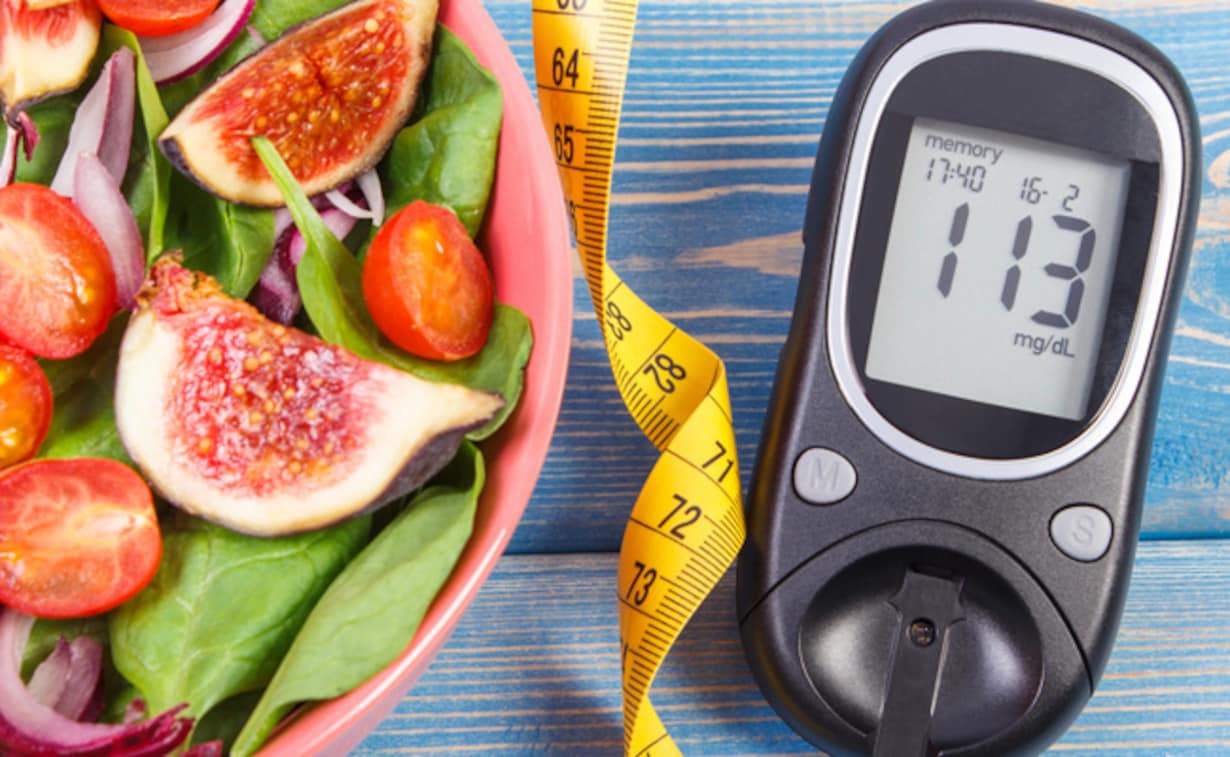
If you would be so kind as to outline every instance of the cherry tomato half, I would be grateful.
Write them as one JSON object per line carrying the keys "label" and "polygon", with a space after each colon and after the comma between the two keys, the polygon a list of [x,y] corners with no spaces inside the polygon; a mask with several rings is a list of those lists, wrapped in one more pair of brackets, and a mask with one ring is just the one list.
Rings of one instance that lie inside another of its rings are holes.
{"label": "cherry tomato half", "polygon": [[417,200],[394,215],[381,228],[369,248],[364,264],[362,283],[365,301],[377,326],[391,341],[410,353],[430,359],[452,361],[476,354],[486,341],[493,317],[493,285],[490,269],[457,217],[448,209]]}
{"label": "cherry tomato half", "polygon": [[0,337],[38,356],[56,359],[67,358],[82,352],[105,330],[116,307],[116,287],[110,256],[99,234],[73,203],[44,186],[18,183],[0,188],[0,304]]}
{"label": "cherry tomato half", "polygon": [[138,473],[113,459],[40,459],[20,465],[0,475],[0,586],[0,603],[22,612],[44,618],[82,617],[108,611],[134,595],[152,579],[161,557],[162,544],[151,491]]}
{"label": "cherry tomato half", "polygon": [[39,364],[27,353],[15,347],[0,345],[0,470],[33,457],[47,434],[53,409],[53,394],[47,378]]}
{"label": "cherry tomato half", "polygon": [[164,36],[174,34],[195,27],[209,17],[219,4],[221,0],[99,0],[98,5],[103,14],[116,25],[142,36]]}

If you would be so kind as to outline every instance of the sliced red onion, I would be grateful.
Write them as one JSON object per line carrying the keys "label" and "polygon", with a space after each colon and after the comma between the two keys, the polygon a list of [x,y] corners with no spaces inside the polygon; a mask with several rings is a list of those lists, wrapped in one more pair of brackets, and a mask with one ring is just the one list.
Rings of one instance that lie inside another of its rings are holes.
{"label": "sliced red onion", "polygon": [[34,151],[40,139],[40,134],[36,125],[25,111],[21,111],[17,117],[17,126],[6,124],[6,138],[2,156],[0,156],[0,186],[6,186],[14,181],[16,177],[19,150],[23,151],[27,161],[32,160]]}
{"label": "sliced red onion", "polygon": [[41,136],[37,126],[24,110],[17,115],[17,123],[20,128],[23,148],[27,162],[33,160],[33,154],[40,140]]}
{"label": "sliced red onion", "polygon": [[118,184],[122,182],[126,172],[131,144],[136,99],[135,90],[135,55],[127,48],[119,48],[104,65],[98,80],[83,100],[74,117],[64,155],[50,186],[55,191],[64,196],[71,196],[76,175],[77,162],[82,153],[97,156]]}
{"label": "sliced red onion", "polygon": [[129,702],[124,711],[121,722],[126,725],[132,724],[140,721],[147,717],[147,706],[144,700],[140,698],[135,698]]}
{"label": "sliced red onion", "polygon": [[191,718],[175,718],[185,705],[167,711],[153,719],[132,725],[112,725],[78,722],[64,716],[36,700],[21,680],[19,669],[23,651],[35,618],[9,609],[0,609],[0,742],[14,754],[53,754],[68,757],[93,757],[98,754],[116,757],[152,757],[166,754],[177,748],[189,736],[193,723]]}
{"label": "sliced red onion", "polygon": [[139,228],[131,209],[121,191],[119,185],[97,157],[84,153],[78,158],[76,179],[73,189],[73,201],[99,233],[110,254],[116,282],[117,301],[121,308],[128,309],[134,306],[136,295],[144,280],[145,268],[144,248]]}
{"label": "sliced red onion", "polygon": [[375,169],[371,169],[357,178],[356,182],[366,201],[371,213],[373,225],[378,226],[383,222],[386,208],[385,199],[379,177]]}
{"label": "sliced red onion", "polygon": [[158,37],[139,37],[139,43],[152,76],[159,85],[175,81],[199,71],[220,54],[244,30],[255,5],[255,0],[223,0],[210,17],[195,27],[173,35]]}
{"label": "sliced red onion", "polygon": [[246,29],[257,51],[267,45],[267,41],[263,35],[254,27],[249,24]]}
{"label": "sliced red onion", "polygon": [[326,197],[333,206],[358,220],[371,220],[376,227],[382,222],[385,210],[385,201],[378,174],[372,169],[356,178],[355,184],[362,194],[366,207],[361,206],[347,195],[348,186],[344,185],[326,193]]}
{"label": "sliced red onion", "polygon": [[270,260],[260,277],[249,299],[252,305],[268,318],[284,325],[288,324],[293,320],[301,305],[301,299],[296,283],[275,260]]}
{"label": "sliced red onion", "polygon": [[44,706],[55,708],[65,690],[68,680],[72,654],[68,641],[60,637],[52,651],[36,668],[27,685],[30,694]]}
{"label": "sliced red onion", "polygon": [[101,693],[101,671],[102,647],[96,640],[88,636],[80,636],[70,643],[61,636],[53,650],[35,670],[27,686],[31,695],[42,704],[73,720],[80,720]]}
{"label": "sliced red onion", "polygon": [[371,210],[360,206],[353,201],[337,188],[326,193],[326,197],[335,208],[358,220],[371,219],[373,215]]}
{"label": "sliced red onion", "polygon": [[102,663],[103,650],[101,644],[93,638],[82,635],[69,642],[70,654],[70,664],[65,688],[54,707],[56,711],[68,718],[80,721],[89,711],[92,705],[101,705]]}
{"label": "sliced red onion", "polygon": [[[278,236],[273,253],[248,301],[269,318],[283,324],[290,324],[301,306],[301,299],[297,285],[297,267],[306,251],[306,240],[292,225]],[[321,218],[338,239],[344,239],[357,222],[355,218],[336,208],[322,210]]]}
{"label": "sliced red onion", "polygon": [[[345,212],[335,209],[326,209],[321,212],[321,218],[337,239],[344,240],[357,223],[356,219]],[[306,251],[307,241],[296,228],[289,239],[289,243],[285,249],[285,256],[281,262],[283,268],[293,279],[296,275],[298,265]]]}
{"label": "sliced red onion", "polygon": [[288,208],[284,207],[280,207],[273,211],[274,223],[274,237],[275,241],[281,240],[282,235],[293,225],[293,219]]}
{"label": "sliced red onion", "polygon": [[223,753],[223,744],[220,740],[216,740],[194,745],[184,752],[183,757],[222,757]]}
{"label": "sliced red onion", "polygon": [[20,131],[10,126],[6,126],[6,136],[2,158],[0,158],[0,186],[6,186],[14,181],[16,174],[19,146],[21,140]]}

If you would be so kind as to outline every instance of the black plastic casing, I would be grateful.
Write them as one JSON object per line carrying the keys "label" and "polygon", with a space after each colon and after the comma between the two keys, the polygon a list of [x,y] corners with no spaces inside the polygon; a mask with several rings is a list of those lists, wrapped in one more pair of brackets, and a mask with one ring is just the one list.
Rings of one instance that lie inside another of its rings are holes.
{"label": "black plastic casing", "polygon": [[[1200,140],[1190,93],[1172,64],[1150,44],[1118,26],[1086,14],[1023,0],[937,0],[902,13],[877,32],[857,55],[833,99],[818,152],[803,231],[805,251],[791,328],[781,356],[747,502],[749,537],[738,563],[737,607],[745,653],[763,693],[780,715],[809,741],[835,754],[893,753],[888,725],[933,734],[917,754],[994,755],[1039,753],[1060,736],[1090,697],[1112,649],[1128,586],[1139,526],[1158,399],[1197,213],[1200,183]],[[868,430],[845,401],[829,364],[826,331],[831,258],[857,118],[881,66],[903,44],[927,30],[970,21],[1030,26],[1092,41],[1134,61],[1162,86],[1178,115],[1185,160],[1182,170],[1182,195],[1165,292],[1141,383],[1122,421],[1094,451],[1067,467],[1031,480],[983,481],[948,474],[904,458]],[[945,603],[943,582],[950,579],[966,601],[963,619],[948,651],[986,648],[988,638],[1005,654],[997,660],[947,655],[935,686],[920,680],[918,696],[936,696],[925,704],[927,723],[895,713],[885,702],[908,691],[911,682],[889,681],[912,590],[933,610]],[[857,487],[844,501],[826,507],[805,503],[795,494],[791,472],[800,453],[815,446],[839,451],[858,471]],[[1052,543],[1048,522],[1057,511],[1072,503],[1092,503],[1110,515],[1114,532],[1108,551],[1094,563],[1072,560]],[[912,588],[901,577],[907,572],[921,584]],[[830,656],[819,660],[811,650],[823,648]]]}

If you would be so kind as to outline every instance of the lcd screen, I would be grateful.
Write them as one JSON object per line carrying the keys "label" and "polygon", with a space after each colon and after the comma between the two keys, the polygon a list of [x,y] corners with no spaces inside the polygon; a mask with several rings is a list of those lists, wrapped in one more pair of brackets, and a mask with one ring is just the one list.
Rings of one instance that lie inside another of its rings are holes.
{"label": "lcd screen", "polygon": [[1127,160],[1004,132],[918,117],[908,137],[871,328],[865,372],[868,378],[983,403],[1077,421],[1086,415],[1113,279],[1131,171]]}

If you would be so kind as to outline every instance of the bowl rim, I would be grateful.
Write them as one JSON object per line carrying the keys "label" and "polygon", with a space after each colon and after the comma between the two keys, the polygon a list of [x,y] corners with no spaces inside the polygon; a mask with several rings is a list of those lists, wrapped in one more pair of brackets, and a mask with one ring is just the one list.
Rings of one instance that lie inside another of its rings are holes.
{"label": "bowl rim", "polygon": [[[539,111],[523,74],[506,41],[479,0],[442,0],[437,21],[459,36],[500,83],[505,104],[495,182],[487,219],[502,219],[515,213],[522,203],[534,211],[521,222],[548,221],[525,232],[537,243],[543,265],[530,272],[513,271],[508,262],[518,250],[504,250],[492,256],[498,301],[516,305],[531,316],[535,342],[526,369],[526,384],[517,408],[500,431],[483,444],[489,475],[479,500],[474,531],[450,577],[433,602],[409,646],[388,667],[345,695],[304,708],[283,723],[259,753],[261,757],[345,753],[389,714],[440,649],[504,551],[529,501],[544,463],[562,403],[572,335],[573,307],[572,249],[562,191]],[[519,279],[542,282],[539,292],[515,288]],[[484,243],[494,222],[484,225],[479,248],[492,252]],[[524,198],[511,194],[519,188],[530,191]]]}

